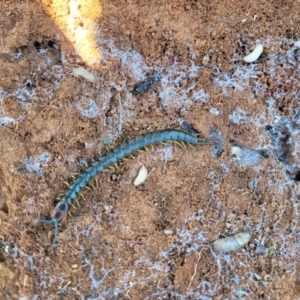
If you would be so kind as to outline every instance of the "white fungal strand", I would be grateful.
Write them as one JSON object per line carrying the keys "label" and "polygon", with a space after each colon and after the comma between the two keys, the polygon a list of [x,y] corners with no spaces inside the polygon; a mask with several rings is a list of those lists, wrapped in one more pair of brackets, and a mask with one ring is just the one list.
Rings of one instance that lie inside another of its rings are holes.
{"label": "white fungal strand", "polygon": [[140,169],[138,174],[134,182],[134,185],[137,186],[145,182],[146,179],[148,175],[148,172],[145,166],[142,166]]}
{"label": "white fungal strand", "polygon": [[263,46],[262,44],[258,44],[251,53],[244,57],[244,61],[248,63],[254,62],[255,61],[259,58],[263,51]]}
{"label": "white fungal strand", "polygon": [[228,237],[216,240],[212,244],[213,249],[218,252],[230,252],[235,251],[249,243],[250,240],[252,236],[252,234],[248,232],[242,232],[235,235]]}
{"label": "white fungal strand", "polygon": [[75,77],[82,77],[88,81],[92,83],[96,82],[95,81],[95,77],[94,75],[83,68],[81,67],[77,67],[79,68],[73,68],[73,73]]}

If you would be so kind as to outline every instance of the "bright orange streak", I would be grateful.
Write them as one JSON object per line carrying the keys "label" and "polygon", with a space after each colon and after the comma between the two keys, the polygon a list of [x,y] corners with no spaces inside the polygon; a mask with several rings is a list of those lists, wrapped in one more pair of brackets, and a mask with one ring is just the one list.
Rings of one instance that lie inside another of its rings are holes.
{"label": "bright orange streak", "polygon": [[101,53],[96,40],[96,21],[100,18],[102,11],[100,0],[41,0],[45,9],[68,39],[71,41],[78,54],[85,63],[90,66],[100,62],[101,57]]}

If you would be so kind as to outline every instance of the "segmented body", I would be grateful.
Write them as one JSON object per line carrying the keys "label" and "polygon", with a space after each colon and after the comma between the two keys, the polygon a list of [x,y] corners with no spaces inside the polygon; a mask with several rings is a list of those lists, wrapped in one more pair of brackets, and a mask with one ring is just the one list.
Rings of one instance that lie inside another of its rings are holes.
{"label": "segmented body", "polygon": [[53,212],[51,220],[42,220],[38,219],[38,221],[55,224],[55,235],[53,245],[54,247],[58,231],[58,225],[65,217],[68,211],[82,189],[95,177],[106,168],[127,156],[138,150],[153,144],[170,141],[174,141],[183,142],[191,144],[195,144],[208,145],[212,144],[212,140],[205,138],[199,138],[186,132],[170,129],[162,130],[146,133],[132,139],[109,151],[104,155],[95,160],[92,164],[71,183],[68,190],[63,195],[60,201],[56,206]]}

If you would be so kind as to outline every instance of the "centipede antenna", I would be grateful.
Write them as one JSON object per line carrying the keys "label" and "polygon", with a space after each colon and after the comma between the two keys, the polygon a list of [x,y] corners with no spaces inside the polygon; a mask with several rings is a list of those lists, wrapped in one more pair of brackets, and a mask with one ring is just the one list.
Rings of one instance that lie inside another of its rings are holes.
{"label": "centipede antenna", "polygon": [[53,221],[53,220],[37,219],[36,218],[33,220],[40,222],[50,224],[54,224],[55,229],[54,232],[54,236],[52,244],[52,250],[55,246],[55,245],[57,238],[59,230],[58,222]]}
{"label": "centipede antenna", "polygon": [[214,144],[214,140],[209,138],[199,138],[198,140],[198,144],[203,145],[212,145]]}
{"label": "centipede antenna", "polygon": [[214,143],[208,142],[200,142],[202,143],[198,143],[198,145],[205,146],[209,146],[214,145]]}
{"label": "centipede antenna", "polygon": [[33,220],[44,223],[51,224],[55,222],[53,220],[49,220],[41,219],[34,218]]}
{"label": "centipede antenna", "polygon": [[56,241],[58,236],[59,228],[58,222],[55,222],[53,221],[55,228],[54,232],[54,236],[52,244],[52,251],[53,249],[56,245]]}

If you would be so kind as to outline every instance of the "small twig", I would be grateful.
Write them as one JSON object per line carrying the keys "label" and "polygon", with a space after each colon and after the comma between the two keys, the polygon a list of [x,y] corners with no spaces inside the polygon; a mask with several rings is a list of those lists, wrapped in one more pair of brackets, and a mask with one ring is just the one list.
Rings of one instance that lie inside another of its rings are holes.
{"label": "small twig", "polygon": [[119,133],[121,133],[122,129],[122,118],[124,114],[124,110],[121,102],[121,98],[119,94],[118,95],[117,99],[118,97],[119,107],[119,118],[120,116],[119,125]]}
{"label": "small twig", "polygon": [[57,295],[61,295],[65,296],[67,293],[67,288],[71,283],[71,281],[68,282],[64,285],[66,286],[60,286],[58,291],[57,294]]}

